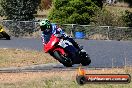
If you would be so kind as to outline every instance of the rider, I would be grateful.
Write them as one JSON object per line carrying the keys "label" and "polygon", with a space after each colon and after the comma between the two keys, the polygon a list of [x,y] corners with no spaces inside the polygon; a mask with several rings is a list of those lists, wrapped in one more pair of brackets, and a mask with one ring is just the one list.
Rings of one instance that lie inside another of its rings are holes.
{"label": "rider", "polygon": [[39,25],[40,23],[40,28],[42,32],[42,35],[41,36],[43,44],[45,44],[49,41],[52,34],[59,34],[68,39],[79,51],[81,50],[79,46],[73,39],[68,37],[66,33],[64,33],[64,31],[55,24],[52,24],[48,19],[44,19],[41,21],[40,21]]}

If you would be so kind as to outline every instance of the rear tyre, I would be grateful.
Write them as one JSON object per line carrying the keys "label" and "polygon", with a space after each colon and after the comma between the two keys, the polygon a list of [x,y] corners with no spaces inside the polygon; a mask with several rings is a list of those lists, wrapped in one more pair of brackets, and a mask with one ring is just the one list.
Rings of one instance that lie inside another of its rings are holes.
{"label": "rear tyre", "polygon": [[71,59],[67,57],[60,54],[60,52],[56,51],[54,51],[54,57],[61,63],[65,66],[68,67],[72,67],[72,63]]}
{"label": "rear tyre", "polygon": [[10,40],[10,36],[4,31],[2,33],[3,37],[7,39],[8,40]]}

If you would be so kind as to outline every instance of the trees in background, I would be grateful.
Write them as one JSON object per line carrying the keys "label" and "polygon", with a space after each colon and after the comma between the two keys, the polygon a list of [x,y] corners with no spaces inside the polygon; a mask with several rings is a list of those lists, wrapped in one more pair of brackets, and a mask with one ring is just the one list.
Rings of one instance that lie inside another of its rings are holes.
{"label": "trees in background", "polygon": [[127,2],[131,8],[132,6],[132,0],[117,0],[120,2]]}
{"label": "trees in background", "polygon": [[40,0],[2,0],[1,3],[1,5],[4,11],[4,15],[8,18],[6,19],[13,20],[21,20],[25,21],[34,19],[34,15],[36,12],[38,6],[40,2]]}
{"label": "trees in background", "polygon": [[104,26],[125,26],[125,23],[123,19],[122,20],[122,16],[120,16],[114,13],[111,13],[111,11],[104,9],[97,11],[95,16],[92,17],[93,21],[93,22],[90,23],[93,25],[94,25],[101,26],[99,25]]}
{"label": "trees in background", "polygon": [[92,17],[99,8],[99,6],[95,4],[98,2],[94,3],[96,2],[92,2],[92,0],[53,0],[53,7],[50,12],[49,16],[48,16],[50,20],[54,21],[52,22],[64,23],[79,24],[89,24],[91,20]]}
{"label": "trees in background", "polygon": [[41,2],[39,6],[39,9],[42,10],[49,9],[52,5],[52,0],[41,0]]}
{"label": "trees in background", "polygon": [[102,8],[103,6],[103,1],[105,0],[92,0],[90,1],[94,2],[97,6]]}
{"label": "trees in background", "polygon": [[[126,25],[124,26],[127,26],[132,27],[132,12],[131,12],[127,10],[126,10],[124,14],[123,13],[122,18]],[[121,2],[127,2],[128,3],[130,8],[132,7],[132,0],[118,0]]]}
{"label": "trees in background", "polygon": [[126,24],[126,26],[132,27],[132,12],[128,11],[129,10],[126,10],[124,15],[122,17]]}
{"label": "trees in background", "polygon": [[[0,15],[2,16],[6,16],[7,19],[12,20],[21,20],[25,21],[35,19],[34,14],[36,14],[38,5],[40,10],[48,9],[51,7],[50,13],[48,14],[48,18],[54,22],[61,23],[66,23],[71,24],[69,23],[76,24],[86,24],[93,23],[96,25],[104,25],[119,26],[131,26],[132,21],[131,16],[132,12],[130,12],[126,11],[125,14],[124,13],[122,17],[115,16],[115,15],[109,11],[105,11],[103,7],[103,1],[105,0],[0,0]],[[132,1],[130,0],[117,0],[120,1],[128,2],[130,5],[131,7]],[[125,25],[124,25],[124,21],[127,24]]]}

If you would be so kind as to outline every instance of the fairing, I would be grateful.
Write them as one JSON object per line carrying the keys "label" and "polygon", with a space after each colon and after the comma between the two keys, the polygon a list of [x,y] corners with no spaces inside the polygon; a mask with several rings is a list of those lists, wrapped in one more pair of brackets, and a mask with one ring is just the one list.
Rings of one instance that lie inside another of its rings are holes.
{"label": "fairing", "polygon": [[47,54],[48,51],[53,49],[55,44],[58,42],[59,42],[60,39],[53,35],[52,35],[49,42],[48,43],[44,45],[44,50]]}

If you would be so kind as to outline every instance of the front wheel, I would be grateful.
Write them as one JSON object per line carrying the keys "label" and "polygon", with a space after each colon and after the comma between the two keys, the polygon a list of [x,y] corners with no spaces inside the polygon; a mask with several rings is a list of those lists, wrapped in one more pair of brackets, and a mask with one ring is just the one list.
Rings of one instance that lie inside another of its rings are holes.
{"label": "front wheel", "polygon": [[61,63],[65,66],[68,67],[72,67],[72,63],[71,59],[63,55],[58,51],[54,51],[54,57]]}
{"label": "front wheel", "polygon": [[85,66],[89,65],[91,63],[91,59],[88,57],[87,57],[83,58],[83,60],[81,62],[82,65]]}
{"label": "front wheel", "polygon": [[82,52],[81,55],[81,64],[84,66],[86,66],[90,64],[91,62],[91,60],[88,54],[85,53],[87,52]]}

